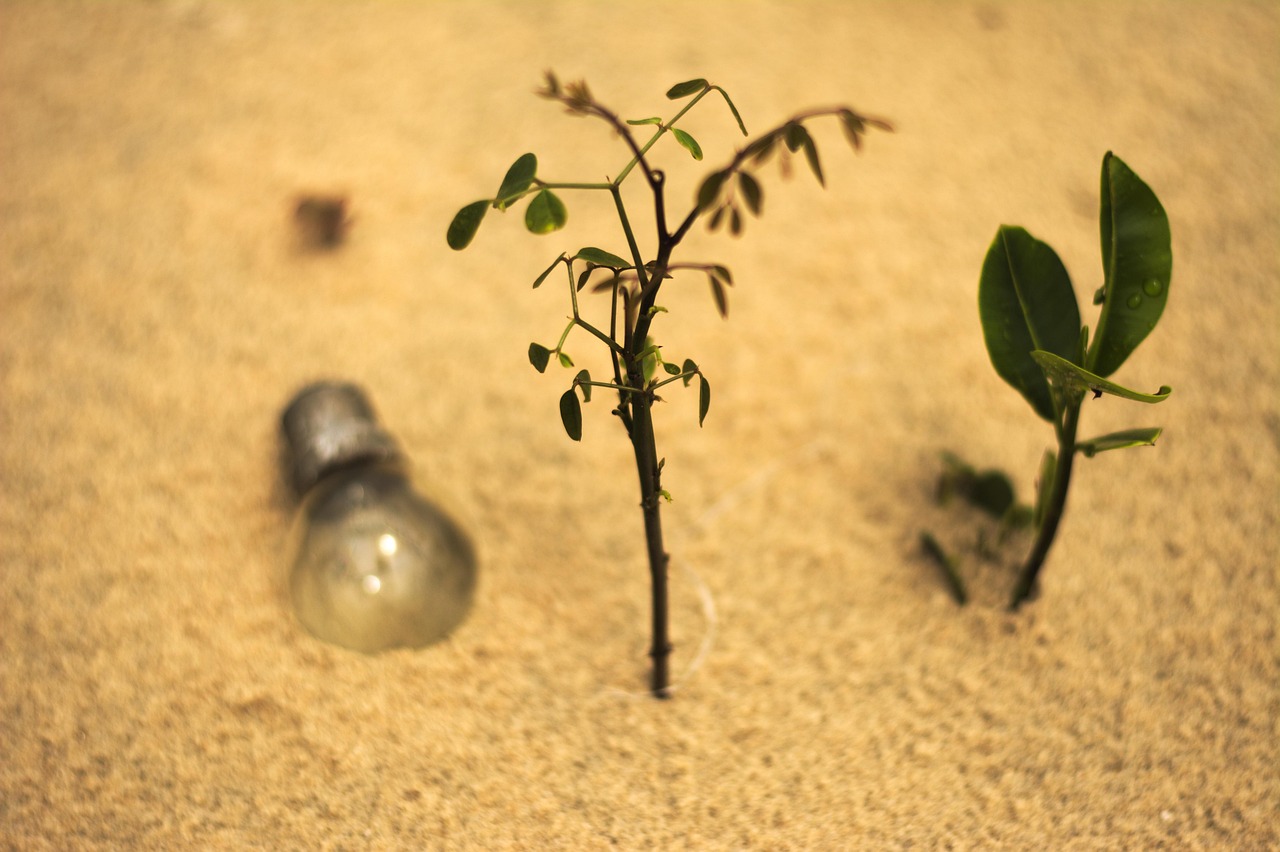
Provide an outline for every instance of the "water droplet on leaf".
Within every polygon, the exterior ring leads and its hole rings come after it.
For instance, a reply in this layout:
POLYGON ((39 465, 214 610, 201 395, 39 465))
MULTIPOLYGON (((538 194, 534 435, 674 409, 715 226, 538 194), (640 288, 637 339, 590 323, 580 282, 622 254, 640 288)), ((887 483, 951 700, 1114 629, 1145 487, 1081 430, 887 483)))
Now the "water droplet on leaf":
POLYGON ((1151 278, 1144 282, 1142 286, 1143 291, 1147 296, 1156 297, 1160 295, 1163 291, 1163 285, 1157 278, 1151 278))
POLYGON ((1136 309, 1142 304, 1142 296, 1136 293, 1127 298, 1126 305, 1131 309, 1136 309))

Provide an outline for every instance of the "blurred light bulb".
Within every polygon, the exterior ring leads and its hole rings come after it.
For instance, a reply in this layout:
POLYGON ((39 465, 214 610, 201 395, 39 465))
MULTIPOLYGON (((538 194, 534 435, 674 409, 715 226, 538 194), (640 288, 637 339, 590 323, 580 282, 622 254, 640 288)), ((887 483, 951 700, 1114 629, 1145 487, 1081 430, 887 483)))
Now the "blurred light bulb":
POLYGON ((467 537, 446 514, 411 490, 404 459, 393 438, 380 427, 368 399, 358 387, 348 384, 318 383, 302 390, 285 410, 282 421, 292 479, 301 499, 291 545, 289 587, 296 615, 305 628, 320 639, 367 654, 396 647, 422 647, 442 638, 465 619, 473 597, 476 578, 475 554, 467 537))

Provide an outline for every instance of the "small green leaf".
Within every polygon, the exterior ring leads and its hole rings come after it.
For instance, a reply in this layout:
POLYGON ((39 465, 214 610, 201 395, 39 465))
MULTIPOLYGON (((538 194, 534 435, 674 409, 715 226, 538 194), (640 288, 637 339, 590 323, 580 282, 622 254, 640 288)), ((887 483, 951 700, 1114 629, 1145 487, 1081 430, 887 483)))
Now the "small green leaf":
POLYGON ((740 210, 736 206, 732 206, 729 212, 729 229, 731 234, 736 237, 742 233, 743 227, 743 223, 740 210))
POLYGON ((704 376, 699 374, 699 425, 701 427, 709 410, 711 399, 711 391, 709 383, 704 376))
POLYGON ((548 365, 551 353, 549 349, 536 343, 531 343, 528 350, 528 357, 530 362, 538 372, 544 373, 548 365))
POLYGON ((673 498, 671 494, 665 489, 659 489, 658 496, 662 498, 665 502, 669 503, 673 502, 673 498))
POLYGON ((563 202, 554 194, 548 190, 544 189, 536 194, 526 210, 525 223, 528 230, 535 234, 543 235, 551 233, 564 227, 567 221, 567 210, 563 202))
POLYGON ((762 190, 757 180, 750 174, 744 171, 738 173, 739 188, 748 208, 753 215, 760 216, 762 211, 762 190))
POLYGON ((725 291, 724 285, 720 279, 714 275, 709 275, 709 278, 717 310, 724 320, 728 318, 727 295, 725 291))
POLYGON ((730 271, 727 267, 720 265, 711 266, 710 272, 713 276, 719 278, 725 284, 729 286, 733 285, 732 275, 730 271))
POLYGON ((793 122, 786 125, 785 130, 785 140, 788 150, 794 153, 799 150, 804 146, 805 140, 809 138, 807 130, 799 123, 793 122))
POLYGON ((565 255, 562 253, 559 257, 536 278, 532 286, 536 290, 546 279, 559 263, 560 263, 565 259, 565 255))
POLYGON ((526 153, 517 159, 509 169, 503 180, 492 206, 497 209, 504 210, 527 190, 535 178, 537 166, 537 157, 532 153, 526 153))
POLYGON ((844 109, 839 114, 846 137, 855 151, 860 153, 862 145, 861 135, 865 132, 865 122, 850 110, 844 109))
POLYGON ((582 434, 582 420, 581 407, 575 390, 571 388, 560 397, 559 406, 562 423, 568 436, 575 441, 580 441, 582 434))
POLYGON ((690 359, 686 359, 681 367, 681 371, 684 375, 683 382, 687 388, 694 375, 698 373, 698 368, 695 362, 690 359))
POLYGON ((1077 442, 1075 449, 1090 458, 1101 452, 1134 447, 1154 446, 1163 429, 1159 427, 1139 428, 1120 431, 1077 442))
POLYGON ((641 360, 643 377, 645 384, 651 382, 661 361, 660 347, 655 344, 652 337, 647 337, 646 346, 637 356, 641 360))
POLYGON ((709 209, 716 201, 725 182, 731 174, 728 170, 714 172, 707 176, 700 186, 697 195, 697 206, 700 211, 709 209))
POLYGON ((490 205, 490 201, 477 201, 466 206, 457 213, 449 225, 447 232, 447 243, 452 250, 464 250, 473 239, 490 205))
POLYGON ((1102 164, 1100 227, 1104 269, 1103 304, 1094 342, 1085 364, 1097 375, 1109 376, 1118 368, 1155 327, 1166 304, 1172 273, 1171 235, 1167 215, 1153 191, 1117 157, 1108 151, 1102 164))
POLYGON ((673 376, 680 375, 681 371, 680 367, 672 363, 666 362, 662 364, 664 371, 673 376))
POLYGON ((997 374, 1027 399, 1039 416, 1053 422, 1054 408, 1051 392, 1043 372, 1029 354, 1036 349, 1051 351, 1065 358, 1075 357, 1081 326, 1079 310, 1069 276, 1061 261, 1052 248, 1018 227, 1001 226, 984 260, 979 287, 979 310, 986 347, 997 374))
POLYGON ((705 79, 700 78, 680 83, 670 88, 666 94, 668 99, 675 100, 683 98, 703 91, 708 88, 708 83, 705 79))
POLYGON ((573 385, 581 390, 584 402, 590 402, 592 387, 590 384, 591 378, 588 370, 582 368, 575 377, 573 385))
POLYGON ((568 354, 561 351, 557 353, 558 360, 561 366, 567 369, 573 367, 574 363, 568 354))
POLYGON ((1066 393, 1081 396, 1088 390, 1096 394, 1107 393, 1131 400, 1152 404, 1164 401, 1171 393, 1172 389, 1168 386, 1162 386, 1154 395, 1131 390, 1094 374, 1075 364, 1050 352, 1036 350, 1031 353, 1032 357, 1042 368, 1049 381, 1066 393))
POLYGON ((574 256, 578 259, 594 265, 606 267, 616 270, 629 269, 633 266, 621 257, 601 249, 593 247, 584 247, 574 256))
POLYGON ((747 136, 748 132, 738 110, 727 93, 721 88, 716 85, 715 89, 721 94, 734 117, 743 136, 747 136))
POLYGON ((688 151, 694 159, 699 161, 703 159, 703 152, 698 142, 688 133, 678 128, 672 128, 671 132, 678 143, 688 151))
POLYGON ((633 126, 646 125, 662 125, 662 119, 658 117, 650 117, 650 118, 631 120, 627 120, 626 123, 633 126))
POLYGON ((825 179, 821 167, 817 150, 816 145, 806 130, 806 140, 803 146, 804 153, 807 161, 819 184, 825 187, 825 179))

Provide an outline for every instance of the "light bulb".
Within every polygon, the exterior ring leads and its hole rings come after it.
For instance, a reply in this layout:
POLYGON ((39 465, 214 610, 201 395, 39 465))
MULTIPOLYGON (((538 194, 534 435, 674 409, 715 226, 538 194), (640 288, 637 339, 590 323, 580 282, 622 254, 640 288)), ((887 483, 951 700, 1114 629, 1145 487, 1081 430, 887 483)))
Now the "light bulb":
POLYGON ((309 632, 327 642, 369 654, 396 647, 421 647, 442 639, 465 619, 473 598, 476 576, 474 551, 465 533, 438 507, 412 491, 404 459, 392 437, 380 427, 368 399, 358 387, 348 384, 318 383, 302 390, 285 410, 282 419, 289 466, 300 503, 292 537, 288 585, 296 617, 309 632))

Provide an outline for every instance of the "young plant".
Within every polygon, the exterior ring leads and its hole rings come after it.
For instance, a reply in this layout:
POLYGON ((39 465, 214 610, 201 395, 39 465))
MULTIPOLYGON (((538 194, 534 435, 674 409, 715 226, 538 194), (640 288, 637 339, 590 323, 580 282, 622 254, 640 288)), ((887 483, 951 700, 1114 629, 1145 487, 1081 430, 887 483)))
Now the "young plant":
POLYGON ((1082 327, 1078 303, 1066 270, 1055 251, 1020 227, 1001 226, 984 260, 979 289, 979 309, 986 346, 996 373, 1023 395, 1039 416, 1053 424, 1058 442, 1057 452, 1047 451, 1042 461, 1034 517, 1036 537, 1009 603, 1016 610, 1036 590, 1038 577, 1061 522, 1076 453, 1091 457, 1102 451, 1155 444, 1161 428, 1134 428, 1081 441, 1076 438, 1082 403, 1090 392, 1095 399, 1106 393, 1145 403, 1159 403, 1172 392, 1166 385, 1152 395, 1133 391, 1107 380, 1157 325, 1168 297, 1172 264, 1170 231, 1167 215, 1153 191, 1118 158, 1108 151, 1102 162, 1100 223, 1104 284, 1094 293, 1093 304, 1102 306, 1092 342, 1087 325, 1082 327))
POLYGON ((541 179, 535 154, 523 154, 512 164, 493 198, 473 202, 460 210, 449 225, 446 242, 456 251, 468 247, 488 210, 504 211, 526 198, 525 227, 534 234, 549 234, 566 226, 568 209, 557 193, 572 191, 608 193, 615 207, 622 244, 614 251, 592 246, 559 255, 532 283, 535 289, 562 266, 567 280, 571 314, 554 347, 531 343, 528 360, 543 373, 553 357, 564 369, 576 366, 564 348, 571 332, 579 328, 607 350, 612 371, 605 380, 595 380, 586 369, 578 370, 559 402, 560 418, 569 437, 578 442, 583 434, 581 402, 591 402, 593 388, 617 394, 614 411, 630 440, 638 472, 647 551, 652 584, 652 693, 665 698, 670 687, 667 585, 668 556, 664 549, 660 515, 660 503, 671 498, 661 485, 664 460, 656 450, 653 409, 665 387, 698 381, 698 423, 706 419, 711 399, 710 384, 694 360, 669 358, 654 340, 654 325, 666 309, 657 301, 666 281, 688 275, 705 276, 720 316, 727 317, 727 288, 734 283, 730 271, 719 263, 676 261, 676 250, 698 220, 705 219, 712 230, 726 224, 733 235, 742 233, 745 212, 760 216, 764 194, 756 170, 775 155, 786 165, 792 154, 801 153, 818 181, 825 183, 816 145, 806 125, 813 120, 829 116, 836 118, 856 151, 869 127, 891 130, 886 122, 858 114, 844 106, 802 112, 742 147, 721 167, 704 177, 687 209, 673 217, 664 172, 655 166, 655 145, 668 136, 696 161, 704 158, 700 144, 677 124, 692 108, 713 93, 722 97, 743 136, 748 135, 738 111, 724 89, 699 78, 678 84, 666 92, 669 100, 685 102, 671 118, 622 119, 594 97, 584 82, 563 84, 549 72, 538 95, 563 105, 570 114, 600 120, 622 139, 628 158, 615 177, 596 182, 561 182, 541 179), (624 181, 637 174, 648 188, 646 218, 652 222, 654 243, 642 249, 621 192, 624 181), (606 323, 589 322, 580 311, 578 294, 588 286, 610 297, 606 323), (647 138, 635 137, 644 128, 647 138))

